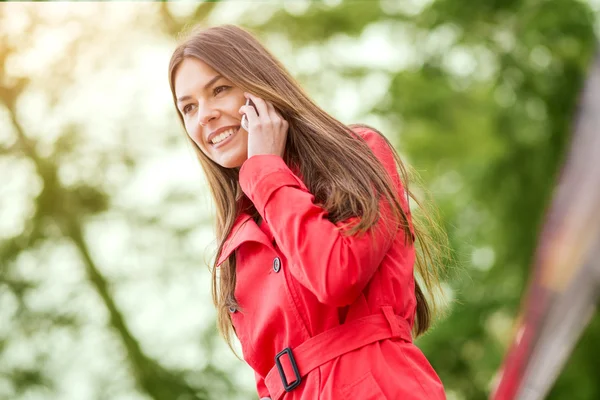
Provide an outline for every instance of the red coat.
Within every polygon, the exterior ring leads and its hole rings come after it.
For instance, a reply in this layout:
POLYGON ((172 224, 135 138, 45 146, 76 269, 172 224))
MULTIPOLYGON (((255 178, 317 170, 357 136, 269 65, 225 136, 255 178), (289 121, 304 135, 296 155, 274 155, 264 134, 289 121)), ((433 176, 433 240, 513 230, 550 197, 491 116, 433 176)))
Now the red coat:
MULTIPOLYGON (((326 211, 313 203, 314 198, 300 178, 291 171, 280 156, 257 154, 243 163, 239 176, 241 188, 257 209, 264 221, 258 226, 248 214, 240 213, 218 259, 219 265, 235 250, 237 262, 235 296, 240 306, 240 310, 230 310, 236 333, 241 343, 244 358, 255 372, 259 396, 285 400, 384 399, 445 399, 442 383, 422 353, 412 342, 410 331, 414 322, 416 302, 414 292, 413 268, 415 253, 413 246, 406 243, 403 230, 391 235, 384 229, 376 230, 373 242, 368 234, 361 237, 344 237, 326 217, 326 211), (299 385, 286 392, 278 366, 282 369, 287 386, 299 381, 299 385), (287 347, 288 351, 276 361, 276 355, 287 347), (292 363, 292 356, 298 370, 296 375, 292 363)), ((392 153, 378 133, 363 128, 357 130, 392 176, 406 212, 409 207, 394 164, 392 153)))

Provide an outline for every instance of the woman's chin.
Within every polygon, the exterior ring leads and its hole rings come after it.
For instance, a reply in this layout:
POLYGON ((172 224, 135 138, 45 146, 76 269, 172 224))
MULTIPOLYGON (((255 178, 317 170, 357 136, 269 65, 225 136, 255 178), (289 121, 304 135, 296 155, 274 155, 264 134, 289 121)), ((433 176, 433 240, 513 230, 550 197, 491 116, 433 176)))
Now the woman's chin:
POLYGON ((247 158, 248 157, 244 156, 240 155, 240 156, 229 158, 224 158, 220 160, 218 160, 218 162, 222 167, 227 168, 233 169, 236 168, 240 168, 247 158))

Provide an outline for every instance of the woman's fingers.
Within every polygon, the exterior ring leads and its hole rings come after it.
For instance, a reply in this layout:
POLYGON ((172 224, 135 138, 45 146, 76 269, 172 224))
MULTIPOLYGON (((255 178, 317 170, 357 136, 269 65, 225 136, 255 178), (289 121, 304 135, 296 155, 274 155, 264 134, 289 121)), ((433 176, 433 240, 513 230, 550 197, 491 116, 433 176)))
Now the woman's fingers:
POLYGON ((266 102, 267 108, 271 122, 276 125, 280 125, 282 120, 282 118, 275 108, 273 104, 270 102, 266 102))
POLYGON ((269 118, 267 105, 265 101, 259 97, 253 95, 253 94, 249 93, 245 93, 245 98, 250 98, 256 107, 258 114, 260 118, 265 120, 266 122, 269 118))
POLYGON ((265 130, 269 131, 272 129, 276 132, 286 131, 289 126, 288 121, 285 120, 272 103, 249 93, 245 93, 246 98, 250 99, 254 103, 254 107, 246 105, 240 108, 240 112, 247 112, 248 126, 248 130, 251 126, 261 132, 265 130))
POLYGON ((272 154, 284 157, 287 134, 288 124, 279 113, 271 102, 266 101, 256 96, 245 93, 246 97, 253 101, 257 110, 251 110, 251 106, 242 106, 239 112, 246 111, 249 123, 248 150, 247 154, 249 158, 255 155, 266 154, 272 154))

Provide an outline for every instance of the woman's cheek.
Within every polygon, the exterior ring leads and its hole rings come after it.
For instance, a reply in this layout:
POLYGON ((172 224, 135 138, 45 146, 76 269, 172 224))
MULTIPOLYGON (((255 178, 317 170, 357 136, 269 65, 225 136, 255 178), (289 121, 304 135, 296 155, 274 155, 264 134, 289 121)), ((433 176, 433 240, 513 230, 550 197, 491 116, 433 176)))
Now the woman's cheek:
POLYGON ((200 146, 199 135, 198 129, 192 124, 186 124, 186 130, 190 138, 199 146, 200 146))

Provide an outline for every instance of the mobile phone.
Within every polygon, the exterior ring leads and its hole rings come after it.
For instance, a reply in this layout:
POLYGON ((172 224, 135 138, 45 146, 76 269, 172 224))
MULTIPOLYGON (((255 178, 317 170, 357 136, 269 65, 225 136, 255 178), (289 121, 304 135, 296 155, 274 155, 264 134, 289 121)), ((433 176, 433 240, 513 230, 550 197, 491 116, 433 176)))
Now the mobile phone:
MULTIPOLYGON (((248 119, 245 113, 242 117, 241 124, 243 128, 247 131, 248 131, 248 119)), ((246 106, 250 105, 254 107, 255 109, 256 110, 256 108, 254 104, 251 99, 247 99, 246 103, 245 104, 246 106)), ((258 115, 258 111, 255 112, 257 112, 257 116, 258 115)))

